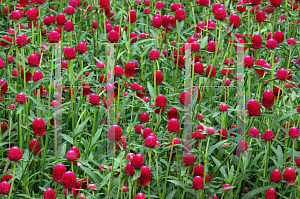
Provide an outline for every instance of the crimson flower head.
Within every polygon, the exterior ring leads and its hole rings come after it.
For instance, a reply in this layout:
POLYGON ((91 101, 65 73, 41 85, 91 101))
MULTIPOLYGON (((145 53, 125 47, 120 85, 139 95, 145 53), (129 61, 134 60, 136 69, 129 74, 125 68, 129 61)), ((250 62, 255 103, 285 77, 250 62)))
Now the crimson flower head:
POLYGON ((5 6, 4 9, 4 14, 7 15, 11 13, 11 8, 9 6, 5 6))
POLYGON ((226 104, 222 104, 219 106, 219 110, 222 111, 227 111, 228 109, 228 105, 226 104))
POLYGON ((138 69, 139 67, 137 62, 128 62, 127 64, 126 62, 124 74, 126 77, 131 78, 137 75, 138 71, 138 69))
POLYGON ((0 194, 7 195, 9 194, 11 188, 10 184, 6 181, 2 181, 0 184, 0 194))
POLYGON ((29 10, 28 8, 26 15, 27 19, 33 21, 37 19, 38 15, 39 14, 37 9, 35 8, 30 8, 29 10))
POLYGON ((28 42, 29 44, 29 40, 27 39, 27 35, 23 34, 21 34, 17 36, 16 41, 17 45, 22 46, 27 44, 28 42))
POLYGON ((160 58, 160 54, 159 50, 155 49, 151 49, 153 50, 150 50, 149 54, 149 58, 153 60, 156 60, 160 58))
POLYGON ((32 141, 31 139, 30 146, 29 146, 31 153, 33 151, 35 144, 36 146, 34 152, 35 154, 39 154, 39 153, 41 149, 41 147, 40 142, 36 143, 37 141, 37 139, 33 139, 32 141))
POLYGON ((287 78, 288 74, 286 69, 282 68, 278 70, 276 74, 277 79, 282 80, 288 79, 287 78))
POLYGON ((299 129, 296 128, 296 127, 292 127, 288 130, 290 131, 288 132, 290 137, 293 138, 298 138, 299 136, 299 129))
MULTIPOLYGON (((156 78, 156 84, 161 84, 163 80, 163 74, 160 70, 156 70, 155 74, 156 78)), ((153 72, 152 78, 154 83, 155 80, 154 77, 155 79, 154 74, 153 72)))
POLYGON ((296 178, 296 174, 294 169, 290 167, 286 168, 283 174, 284 180, 287 181, 288 184, 293 184, 295 182, 296 178))
POLYGON ((256 19, 255 17, 256 21, 261 22, 265 21, 266 19, 266 15, 264 11, 257 11, 256 14, 256 19))
POLYGON ((153 136, 148 136, 147 138, 146 136, 145 143, 146 146, 151 148, 156 146, 156 141, 157 141, 155 137, 153 136))
POLYGON ((120 126, 118 125, 114 125, 110 127, 108 131, 108 139, 111 141, 120 141, 122 138, 121 139, 122 135, 122 130, 120 126))
POLYGON ((32 77, 32 80, 35 82, 43 78, 43 73, 40 71, 35 71, 32 77))
POLYGON ((149 114, 146 112, 144 112, 140 114, 140 121, 144 123, 150 122, 149 121, 149 114))
POLYGON ((274 99, 275 99, 274 93, 270 90, 266 90, 263 94, 262 101, 262 105, 267 108, 269 108, 273 107, 274 103, 274 99))
POLYGON ((168 131, 170 132, 179 133, 180 131, 180 125, 179 121, 175 118, 173 118, 169 120, 168 125, 168 131))
POLYGON ((38 56, 34 54, 30 55, 29 54, 28 61, 28 65, 31 66, 38 66, 39 65, 39 61, 40 61, 38 56))
POLYGON ((8 89, 8 85, 5 80, 0 80, 0 94, 4 94, 7 93, 8 89))
POLYGON ((64 25, 64 30, 69 31, 73 31, 74 29, 74 23, 71 21, 66 21, 64 25))
POLYGON ((282 174, 280 170, 276 169, 274 169, 271 174, 270 179, 271 181, 276 182, 280 182, 282 179, 282 174))
POLYGON ((138 193, 135 197, 134 199, 146 199, 145 195, 142 193, 138 193))
POLYGON ((181 94, 180 99, 180 103, 183 105, 189 105, 191 102, 191 97, 192 97, 190 92, 188 91, 183 91, 181 94))
MULTIPOLYGON (((246 6, 237 6, 237 11, 242 13, 246 11, 246 6)), ((243 1, 240 1, 236 4, 239 5, 240 5, 244 3, 243 1)))
POLYGON ((250 0, 251 4, 255 6, 256 5, 257 5, 261 4, 261 0, 250 0))
POLYGON ((65 25, 66 21, 67 21, 65 15, 62 13, 61 13, 57 15, 56 20, 57 24, 60 25, 65 25))
POLYGON ((15 99, 16 101, 17 102, 22 103, 26 103, 27 101, 26 100, 27 98, 25 94, 24 93, 21 93, 17 94, 15 99))
POLYGON ((101 99, 100 99, 99 95, 95 94, 97 93, 92 93, 91 95, 90 93, 89 102, 90 104, 95 105, 99 104, 101 99))
POLYGON ((108 41, 110 41, 112 43, 117 43, 119 39, 119 35, 117 31, 113 30, 111 31, 110 31, 107 37, 108 41))
POLYGON ((185 20, 186 15, 184 10, 180 8, 176 10, 175 15, 176 20, 183 21, 181 20, 185 20))
POLYGON ((215 14, 217 10, 217 9, 221 8, 225 8, 223 7, 222 6, 222 5, 218 3, 214 3, 216 4, 213 4, 212 8, 212 12, 215 14))
POLYGON ((104 8, 109 7, 110 3, 110 0, 99 0, 99 5, 102 7, 106 7, 104 8))
POLYGON ((207 45, 208 49, 206 50, 209 52, 215 53, 216 45, 217 43, 214 41, 209 41, 207 45))
POLYGON ((277 41, 274 39, 269 39, 268 41, 267 39, 266 47, 269 49, 273 49, 277 47, 277 41))
POLYGON ((13 147, 11 147, 8 152, 8 159, 12 161, 19 161, 22 157, 23 155, 21 149, 15 146, 13 147))
POLYGON ((154 104, 158 107, 161 107, 162 108, 166 106, 167 102, 165 96, 162 94, 161 94, 157 96, 156 99, 156 104, 154 104))
POLYGON ((63 176, 65 172, 66 174, 66 169, 65 165, 61 164, 56 164, 53 169, 53 180, 57 182, 62 182, 63 180, 63 176))
POLYGON ((141 168, 144 164, 144 157, 140 154, 135 154, 131 160, 130 161, 132 167, 135 168, 141 168))
POLYGON ((251 43, 253 44, 251 44, 253 48, 261 48, 262 44, 262 39, 261 35, 257 34, 253 36, 252 39, 251 43))
POLYGON ((193 180, 193 187, 197 190, 205 188, 204 187, 204 181, 202 177, 200 176, 195 176, 193 180))
POLYGON ((215 133, 215 129, 212 127, 207 127, 206 130, 206 132, 210 134, 214 134, 215 133))
POLYGON ((53 31, 48 34, 48 38, 49 42, 58 43, 61 38, 60 34, 56 31, 53 31))
POLYGON ((66 154, 66 159, 70 161, 71 162, 77 159, 77 153, 73 150, 69 150, 66 154))
POLYGON ((215 13, 214 18, 217 20, 222 20, 226 19, 227 14, 224 8, 218 8, 215 13))
POLYGON ((67 171, 69 172, 64 173, 62 181, 63 183, 64 188, 69 189, 71 189, 75 187, 76 185, 77 179, 75 173, 71 172, 73 171, 67 171))
POLYGON ((64 56, 66 59, 71 60, 76 58, 76 52, 74 48, 72 47, 66 47, 64 51, 64 56))
POLYGON ((289 38, 288 40, 287 38, 287 43, 290 45, 295 45, 296 44, 296 40, 293 38, 289 38))
POLYGON ((211 0, 197 0, 197 3, 201 5, 202 6, 208 6, 210 1, 211 0))
POLYGON ((189 166, 190 165, 194 165, 195 161, 195 158, 193 154, 191 153, 186 153, 184 156, 183 161, 185 164, 189 166))
POLYGON ((217 67, 210 65, 208 67, 207 65, 206 72, 206 76, 209 77, 215 77, 216 75, 216 71, 217 73, 216 68, 217 67))
POLYGON ((33 129, 34 133, 37 137, 41 137, 45 135, 46 131, 45 123, 43 119, 44 118, 40 118, 34 117, 34 119, 33 117, 34 121, 32 121, 32 125, 30 127, 33 129))
POLYGON ((239 27, 241 24, 241 20, 238 14, 232 14, 234 15, 230 15, 230 20, 229 18, 230 26, 233 24, 233 27, 239 27))
POLYGON ((270 188, 266 191, 265 198, 266 199, 276 199, 276 190, 274 188, 270 188))
MULTIPOLYGON (((230 184, 226 183, 222 185, 222 188, 230 187, 230 184)), ((227 192, 231 190, 232 189, 227 189, 224 191, 228 191, 227 192)))
POLYGON ((130 21, 131 23, 135 23, 137 19, 135 10, 130 10, 130 21))
POLYGON ((239 152, 243 151, 246 151, 248 148, 247 142, 243 140, 242 140, 238 146, 237 147, 237 151, 241 151, 239 152))
POLYGON ((169 120, 173 118, 176 118, 176 120, 178 116, 177 109, 172 107, 171 107, 169 108, 170 112, 169 110, 167 117, 169 120))
POLYGON ((299 166, 300 166, 300 157, 298 157, 295 162, 296 162, 296 165, 299 166))
POLYGON ((63 11, 69 15, 71 15, 75 14, 75 8, 72 6, 67 6, 65 10, 63 11))
POLYGON ((77 48, 76 48, 78 53, 85 53, 87 51, 87 47, 85 43, 84 42, 80 42, 79 44, 78 42, 77 48))
POLYGON ((123 72, 123 67, 119 65, 115 65, 117 66, 114 66, 114 75, 118 77, 122 75, 123 75, 124 71, 123 72))
POLYGON ((12 11, 10 15, 10 19, 19 20, 21 17, 22 19, 23 13, 21 10, 15 10, 17 11, 12 11))
POLYGON ((280 7, 281 3, 282 5, 282 0, 270 0, 271 5, 275 7, 280 7))
POLYGON ((253 99, 249 101, 248 100, 247 106, 248 114, 252 116, 257 116, 261 114, 260 107, 260 106, 259 102, 254 99, 253 99))
POLYGON ((43 196, 44 196, 44 199, 55 199, 56 197, 56 191, 54 189, 50 188, 46 189, 43 196))
POLYGON ((284 33, 282 31, 278 31, 273 33, 275 34, 273 36, 275 40, 276 40, 278 44, 282 43, 284 40, 284 33))
POLYGON ((263 140, 267 140, 268 141, 274 139, 274 137, 275 137, 273 132, 271 130, 267 130, 261 135, 261 139, 263 140))
POLYGON ((152 26, 158 28, 162 26, 162 18, 160 17, 154 17, 152 20, 152 26))
POLYGON ((137 179, 143 183, 143 185, 148 185, 151 181, 151 172, 149 167, 147 166, 142 166, 141 169, 141 174, 139 178, 137 179))

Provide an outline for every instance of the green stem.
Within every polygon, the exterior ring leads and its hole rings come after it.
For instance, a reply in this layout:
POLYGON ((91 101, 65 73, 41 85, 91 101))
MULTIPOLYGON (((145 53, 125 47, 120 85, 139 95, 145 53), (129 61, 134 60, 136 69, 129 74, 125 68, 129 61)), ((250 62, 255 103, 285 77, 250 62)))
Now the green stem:
POLYGON ((15 161, 14 163, 13 174, 11 186, 10 192, 8 198, 9 199, 11 198, 11 196, 13 188, 15 177, 16 163, 15 161))
MULTIPOLYGON (((190 167, 188 167, 188 168, 185 181, 185 185, 186 187, 187 183, 190 171, 190 167)), ((185 194, 186 188, 185 186, 183 192, 181 199, 184 199, 185 198, 185 194)), ((204 181, 205 181, 205 180, 204 179, 204 181)))
MULTIPOLYGON (((149 168, 151 168, 151 154, 152 150, 150 147, 149 152, 149 168)), ((150 182, 148 185, 148 199, 150 199, 150 182)))
POLYGON ((165 179, 162 196, 163 199, 165 198, 165 196, 166 192, 165 194, 166 188, 167 180, 169 172, 171 161, 173 152, 173 148, 174 144, 175 134, 173 134, 172 143, 171 150, 169 158, 169 161, 166 174, 165 177, 165 179))
POLYGON ((282 199, 285 194, 287 191, 290 185, 289 183, 288 185, 284 192, 279 199, 282 199))
POLYGON ((121 184, 122 172, 122 151, 120 151, 120 169, 119 180, 118 191, 117 195, 117 199, 119 198, 119 192, 121 188, 121 184))
MULTIPOLYGON (((115 156, 113 152, 112 168, 111 171, 111 175, 109 180, 108 189, 108 197, 106 198, 110 199, 110 195, 112 183, 113 177, 114 166, 115 156)), ((115 146, 114 144, 114 149, 113 149, 115 152, 115 146)))

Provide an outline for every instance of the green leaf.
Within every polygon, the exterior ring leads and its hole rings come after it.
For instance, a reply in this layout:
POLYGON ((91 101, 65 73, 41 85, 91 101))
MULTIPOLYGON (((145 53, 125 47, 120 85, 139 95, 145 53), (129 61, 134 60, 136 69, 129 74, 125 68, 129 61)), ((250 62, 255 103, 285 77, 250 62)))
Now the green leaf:
POLYGON ((185 184, 179 181, 175 180, 167 180, 170 182, 176 185, 177 186, 179 186, 183 188, 186 187, 185 184))
POLYGON ((154 100, 154 90, 151 84, 149 83, 151 82, 147 82, 147 86, 152 100, 153 98, 154 100))
POLYGON ((295 109, 293 112, 286 114, 276 119, 274 123, 276 124, 277 123, 288 117, 295 115, 297 112, 295 109))
MULTIPOLYGON (((19 196, 23 198, 31 198, 29 199, 33 198, 31 197, 26 194, 20 194, 16 195, 19 196)), ((38 187, 41 188, 42 190, 42 187, 38 187)))
POLYGON ((278 163, 281 168, 283 165, 283 153, 282 149, 280 145, 278 145, 277 150, 278 163))
POLYGON ((102 131, 102 128, 100 128, 96 133, 92 139, 92 144, 90 145, 94 145, 97 141, 101 135, 102 131))
POLYGON ((173 199, 174 196, 176 192, 176 190, 174 190, 170 192, 166 199, 173 199))
POLYGON ((67 141, 72 144, 73 144, 73 140, 70 136, 66 134, 62 134, 62 137, 67 141))
POLYGON ((88 168, 83 166, 80 166, 80 168, 86 172, 94 181, 100 184, 102 182, 103 182, 99 177, 95 175, 95 172, 91 171, 92 170, 88 168))
POLYGON ((198 93, 198 89, 195 89, 195 91, 193 95, 192 96, 192 107, 195 107, 196 101, 197 103, 198 93))
POLYGON ((264 151, 261 152, 254 158, 253 163, 255 163, 259 160, 257 159, 261 159, 259 158, 266 152, 264 151))
POLYGON ((141 169, 134 169, 135 173, 131 181, 132 182, 133 182, 139 178, 141 174, 141 169))
MULTIPOLYGON (((224 168, 222 167, 221 166, 220 171, 225 179, 225 180, 228 179, 228 176, 224 168)), ((221 165, 220 161, 218 160, 213 156, 212 157, 213 160, 219 168, 220 164, 221 165)))
POLYGON ((75 136, 76 136, 82 131, 89 119, 89 116, 85 121, 76 127, 74 131, 75 136))
POLYGON ((233 173, 234 175, 234 170, 235 170, 234 166, 232 165, 229 175, 230 182, 233 178, 234 176, 233 173))
POLYGON ((273 187, 274 186, 265 186, 267 187, 262 187, 249 192, 241 198, 243 199, 247 199, 252 198, 259 193, 261 193, 266 190, 273 187))
POLYGON ((24 105, 22 104, 20 104, 17 109, 17 115, 21 113, 24 108, 24 105))
POLYGON ((207 46, 208 36, 206 36, 202 39, 201 43, 200 47, 201 45, 201 49, 205 48, 207 46))
MULTIPOLYGON (((33 84, 33 86, 29 89, 27 94, 30 94, 33 90, 39 86, 40 86, 40 85, 43 80, 44 79, 41 79, 39 80, 33 84)), ((41 90, 40 92, 42 92, 41 90)))
POLYGON ((30 99, 37 105, 38 105, 39 109, 41 109, 44 113, 48 113, 48 112, 44 106, 45 105, 43 105, 34 98, 31 96, 27 94, 26 93, 26 97, 30 99))
POLYGON ((208 152, 207 155, 208 156, 217 148, 218 148, 223 144, 229 140, 224 140, 220 142, 219 142, 211 147, 208 152))
POLYGON ((226 32, 221 35, 220 40, 223 40, 226 35, 233 29, 234 24, 233 23, 227 31, 226 29, 226 32))

